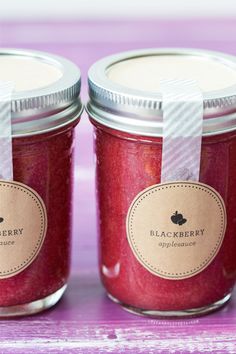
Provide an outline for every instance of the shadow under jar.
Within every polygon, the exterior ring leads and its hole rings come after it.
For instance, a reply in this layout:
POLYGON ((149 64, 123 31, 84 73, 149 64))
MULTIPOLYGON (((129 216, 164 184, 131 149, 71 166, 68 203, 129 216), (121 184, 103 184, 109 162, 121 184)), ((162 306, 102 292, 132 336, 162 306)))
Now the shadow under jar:
MULTIPOLYGON (((122 305, 124 309, 137 314, 152 316, 168 316, 173 317, 198 315, 210 312, 224 305, 230 298, 236 280, 236 243, 235 239, 236 227, 236 130, 236 58, 222 53, 188 49, 158 50, 154 49, 123 53, 105 58, 97 62, 90 68, 89 77, 90 99, 87 106, 87 111, 94 126, 95 133, 96 173, 96 188, 98 205, 99 265, 101 280, 110 298, 122 305), (199 182, 211 187, 222 197, 227 215, 227 226, 221 245, 209 263, 198 273, 182 279, 170 279, 160 276, 149 270, 137 256, 128 241, 127 228, 127 221, 129 210, 135 198, 148 188, 161 182, 163 130, 162 109, 162 97, 160 93, 160 78, 172 79, 177 77, 196 80, 203 93, 204 112, 199 182)), ((156 242, 153 251, 157 250, 160 235, 155 230, 156 242)), ((161 212, 166 202, 155 207, 161 212)), ((214 223, 209 209, 209 223, 214 223)), ((167 259, 169 250, 165 250, 167 259)), ((168 259, 170 265, 173 259, 168 259)))
MULTIPOLYGON (((9 316, 26 315, 42 311, 56 304, 63 294, 66 288, 70 267, 73 166, 74 134, 75 127, 78 123, 82 108, 79 96, 80 90, 80 71, 73 63, 61 57, 41 52, 22 50, 0 50, 0 80, 13 82, 13 92, 10 100, 12 140, 13 181, 0 180, 0 188, 19 190, 20 195, 15 196, 7 195, 8 200, 15 198, 14 202, 15 206, 9 215, 8 220, 3 214, 4 221, 0 225, 1 256, 0 291, 0 316, 4 317, 9 316), (41 207, 40 212, 44 234, 39 237, 36 206, 41 207), (10 274, 9 265, 15 271, 10 274), (3 259, 8 263, 10 265, 3 264, 3 259), (4 246, 4 242, 8 242, 9 246, 4 246)), ((1 203, 0 212, 4 214, 1 203)))

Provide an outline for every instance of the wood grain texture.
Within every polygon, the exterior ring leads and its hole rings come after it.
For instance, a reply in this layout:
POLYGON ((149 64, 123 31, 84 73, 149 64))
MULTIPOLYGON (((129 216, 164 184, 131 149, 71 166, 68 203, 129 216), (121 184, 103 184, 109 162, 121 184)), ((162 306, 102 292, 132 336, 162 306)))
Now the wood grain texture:
POLYGON ((236 353, 236 335, 235 298, 221 311, 201 318, 184 320, 157 320, 131 315, 107 299, 96 274, 84 273, 72 277, 67 293, 57 307, 42 314, 17 320, 1 321, 0 326, 0 334, 1 342, 0 353, 23 353, 40 352, 91 353, 160 353, 169 352, 178 353, 182 352, 191 353, 205 352, 210 353, 236 353))
MULTIPOLYGON (((0 353, 21 353, 133 353, 236 353, 236 297, 224 309, 214 314, 196 319, 180 320, 153 320, 132 315, 124 311, 117 305, 108 300, 97 276, 97 267, 94 177, 92 138, 92 130, 85 113, 77 131, 74 206, 72 276, 68 290, 57 307, 40 315, 19 319, 0 321, 0 353)), ((102 56, 125 50, 149 47, 198 47, 224 51, 236 55, 236 21, 233 17, 231 20, 161 21, 141 21, 95 22, 91 21, 68 23, 0 23, 0 36, 1 46, 28 48, 48 51, 65 56, 80 65, 83 77, 82 96, 86 101, 86 73, 90 65, 102 56)))

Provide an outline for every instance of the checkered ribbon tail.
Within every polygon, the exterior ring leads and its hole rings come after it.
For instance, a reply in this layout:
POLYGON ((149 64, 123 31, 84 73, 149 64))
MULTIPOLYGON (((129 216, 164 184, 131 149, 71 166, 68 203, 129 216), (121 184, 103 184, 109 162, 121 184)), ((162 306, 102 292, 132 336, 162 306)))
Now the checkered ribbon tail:
POLYGON ((161 80, 161 88, 163 103, 163 140, 162 163, 161 182, 188 180, 195 181, 199 181, 201 150, 202 133, 203 125, 203 96, 201 91, 196 82, 192 80, 161 80))
POLYGON ((11 116, 11 100, 13 89, 13 83, 9 82, 0 82, 0 179, 9 180, 13 180, 13 172, 12 149, 12 137, 11 116))

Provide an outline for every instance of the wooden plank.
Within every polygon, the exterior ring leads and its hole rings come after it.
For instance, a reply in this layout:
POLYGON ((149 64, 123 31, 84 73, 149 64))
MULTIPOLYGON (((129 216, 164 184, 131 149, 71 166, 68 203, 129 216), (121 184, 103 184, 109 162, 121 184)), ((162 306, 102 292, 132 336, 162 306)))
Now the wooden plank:
POLYGON ((145 353, 158 353, 169 352, 180 353, 184 352, 189 353, 207 352, 236 353, 236 301, 235 297, 222 311, 199 318, 179 320, 167 320, 149 319, 129 314, 121 309, 119 305, 113 303, 106 297, 96 274, 85 273, 80 275, 73 275, 67 293, 57 307, 42 314, 18 320, 4 321, 0 322, 1 353, 28 353, 36 349, 38 353, 47 351, 51 353, 63 351, 67 353, 79 352, 84 353, 145 353))

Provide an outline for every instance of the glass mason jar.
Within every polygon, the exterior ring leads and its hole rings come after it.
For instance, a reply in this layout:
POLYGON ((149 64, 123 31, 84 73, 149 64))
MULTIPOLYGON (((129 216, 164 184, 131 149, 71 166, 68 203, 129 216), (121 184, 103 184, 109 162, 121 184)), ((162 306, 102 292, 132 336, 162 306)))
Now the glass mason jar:
POLYGON ((79 120, 82 108, 79 96, 80 90, 80 71, 73 63, 61 57, 41 52, 22 50, 0 50, 0 79, 12 82, 14 87, 10 100, 12 157, 10 162, 13 166, 13 180, 0 180, 0 191, 1 199, 6 198, 5 209, 0 201, 0 252, 1 256, 0 265, 0 316, 26 315, 38 312, 48 308, 56 304, 63 294, 66 288, 70 267, 73 166, 74 129, 79 120), (8 214, 5 212, 8 203, 12 208, 8 214), (10 194, 9 190, 17 192, 10 194))
MULTIPOLYGON (((236 243, 235 239, 236 225, 235 207, 236 203, 236 122, 235 118, 236 104, 236 61, 234 57, 215 52, 187 49, 158 49, 122 53, 105 58, 96 63, 90 68, 89 77, 90 99, 87 106, 87 111, 94 126, 95 134, 96 172, 96 189, 98 205, 99 261, 100 277, 110 299, 122 305, 124 309, 137 314, 152 316, 186 316, 207 313, 223 306, 230 298, 236 280, 236 243), (153 270, 138 257, 128 237, 127 220, 132 203, 153 186, 159 186, 161 180, 163 136, 162 99, 159 89, 160 77, 168 78, 179 77, 196 80, 203 92, 204 111, 199 183, 214 190, 223 201, 227 216, 227 226, 222 241, 210 261, 196 273, 182 278, 172 278, 156 274, 153 270)), ((183 227, 180 222, 176 229, 176 239, 171 238, 175 233, 160 233, 157 225, 156 230, 150 230, 146 237, 152 237, 154 255, 152 259, 156 263, 159 254, 158 247, 168 246, 161 261, 171 267, 175 253, 168 254, 170 248, 184 245, 192 237, 179 261, 187 268, 189 263, 194 262, 199 253, 188 253, 194 244, 199 243, 200 250, 205 247, 205 241, 199 241, 200 230, 188 231, 186 222, 185 234, 178 231, 183 227), (185 243, 178 243, 178 236, 185 236, 185 243), (165 242, 169 236, 171 241, 165 242)), ((154 205, 160 214, 169 202, 165 200, 154 205)), ((211 214, 211 206, 206 215, 211 225, 217 222, 211 214)), ((178 224, 178 220, 173 221, 178 211, 173 207, 174 216, 172 223, 178 224)), ((149 260, 149 255, 143 243, 143 251, 149 260)), ((201 208, 195 212, 201 214, 201 208)))

